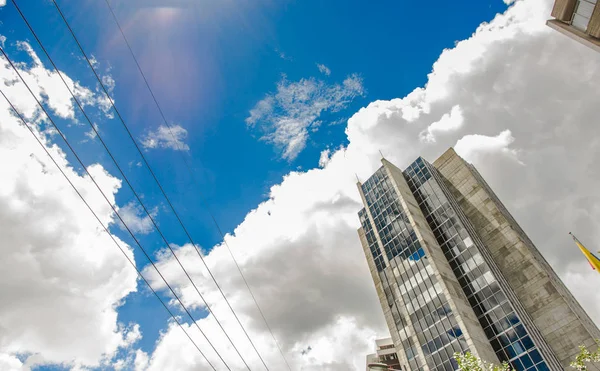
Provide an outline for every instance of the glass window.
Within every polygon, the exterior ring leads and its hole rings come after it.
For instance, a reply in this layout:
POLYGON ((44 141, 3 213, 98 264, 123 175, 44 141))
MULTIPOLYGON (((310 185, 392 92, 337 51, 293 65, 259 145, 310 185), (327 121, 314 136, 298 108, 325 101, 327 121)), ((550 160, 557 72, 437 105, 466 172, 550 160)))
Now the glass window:
POLYGON ((522 363, 525 368, 529 368, 529 367, 533 366, 533 363, 529 355, 526 354, 522 356, 521 355, 520 359, 522 363))
POLYGON ((500 361, 507 361, 509 359, 503 351, 504 350, 497 350, 496 353, 500 361))
POLYGON ((521 340, 523 344, 526 349, 531 349, 535 346, 534 345, 532 341, 529 336, 526 336, 521 339, 521 340))
POLYGON ((512 345, 517 355, 524 353, 526 349, 525 348, 521 342, 517 341, 518 342, 514 342, 512 345))
POLYGON ((436 365, 437 364, 442 364, 443 361, 441 356, 440 352, 436 352, 438 353, 433 354, 433 359, 436 365))
POLYGON ((535 364, 542 362, 543 360, 540 354, 537 350, 534 350, 529 353, 529 354, 532 360, 535 364))
POLYGON ((523 326, 524 325, 519 325, 515 327, 515 329, 516 331, 519 336, 519 337, 523 337, 527 335, 527 334, 523 326))
POLYGON ((513 312, 508 315, 507 318, 511 325, 516 325, 520 322, 515 313, 513 312))
POLYGON ((498 339, 502 345, 504 347, 508 346, 511 342, 509 338, 504 334, 502 334, 498 336, 498 339))
POLYGON ((511 361, 511 364, 515 370, 520 371, 525 370, 525 369, 519 359, 514 359, 516 360, 511 361))
POLYGON ((575 28, 585 32, 586 31, 592 14, 594 10, 594 6, 595 1, 585 0, 579 0, 576 7, 575 11, 573 15, 572 24, 575 28))
POLYGON ((543 363, 536 365, 536 366, 538 370, 539 371, 549 371, 549 370, 548 366, 544 363, 543 363))
POLYGON ((518 354, 515 349, 514 349, 512 345, 509 345, 505 347, 505 350, 509 357, 509 358, 513 358, 517 356, 518 354))

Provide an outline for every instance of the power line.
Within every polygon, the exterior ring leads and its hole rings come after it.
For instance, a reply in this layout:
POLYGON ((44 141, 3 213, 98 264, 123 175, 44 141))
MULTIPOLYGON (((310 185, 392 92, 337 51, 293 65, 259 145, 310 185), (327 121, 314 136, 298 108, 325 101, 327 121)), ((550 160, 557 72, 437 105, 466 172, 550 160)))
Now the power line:
MULTIPOLYGON (((74 100, 86 119, 88 123, 105 149, 126 183, 132 191, 134 195, 151 221, 154 227, 161 237, 179 265, 199 295, 201 299, 215 318, 219 326, 247 368, 250 369, 245 360, 227 333, 201 293, 191 277, 177 256, 164 235, 154 220, 151 214, 146 207, 123 171, 109 149, 94 125, 87 115, 81 104, 68 85, 39 38, 14 0, 12 1, 29 29, 56 71, 74 100)), ((206 339, 216 352, 216 350, 208 338, 206 339)), ((219 356, 228 369, 230 368, 225 361, 219 356)))
POLYGON ((182 301, 169 284, 143 247, 122 218, 114 206, 107 197, 95 180, 89 171, 68 141, 62 132, 58 127, 45 108, 34 94, 2 47, 0 45, 0 50, 27 89, 34 98, 38 105, 48 118, 52 125, 59 134, 65 143, 69 148, 79 163, 90 178, 105 200, 119 219, 133 239, 142 251, 171 292, 175 297, 198 329, 227 368, 231 370, 227 364, 205 334, 182 301))
POLYGON ((81 193, 68 177, 43 143, 42 143, 33 130, 27 123, 22 114, 18 112, 16 108, 0 88, 0 92, 12 109, 36 140, 39 145, 43 148, 45 152, 79 197, 112 240, 116 246, 122 253, 129 263, 136 271, 139 277, 145 282, 148 287, 160 302, 187 337, 202 356, 215 371, 215 367, 210 362, 182 325, 177 318, 171 311, 158 294, 152 287, 148 281, 116 240, 114 237, 85 199, 81 193))
POLYGON ((236 313, 205 261, 197 245, 194 241, 168 197, 155 174, 136 141, 114 103, 102 81, 98 75, 76 36, 69 23, 66 19, 59 6, 55 0, 52 1, 68 29, 98 81, 104 92, 110 102, 112 107, 123 125, 147 167, 181 226, 189 239, 217 287, 247 338, 260 359, 265 368, 269 369, 240 320, 236 313))
MULTIPOLYGON (((199 192, 199 196, 203 205, 210 215, 212 220, 225 244, 230 255, 236 266, 238 271, 242 277, 243 281, 255 304, 282 357, 288 368, 291 371, 291 368, 272 330, 245 277, 232 251, 229 246, 221 229, 213 213, 204 197, 199 192)), ((139 63, 111 5, 109 0, 105 0, 112 16, 140 73, 147 88, 171 136, 176 139, 171 126, 167 120, 159 103, 139 63)), ((192 180, 199 189, 200 187, 195 177, 192 169, 186 158, 183 154, 181 145, 179 141, 175 140, 179 149, 179 153, 190 175, 192 180)))

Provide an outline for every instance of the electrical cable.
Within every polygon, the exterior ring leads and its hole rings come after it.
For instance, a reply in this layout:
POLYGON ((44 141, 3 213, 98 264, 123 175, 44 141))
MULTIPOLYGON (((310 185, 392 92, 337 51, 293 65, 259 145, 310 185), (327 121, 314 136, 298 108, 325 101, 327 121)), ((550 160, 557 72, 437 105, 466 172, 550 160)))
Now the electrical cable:
POLYGON ((63 140, 92 181, 96 187, 101 193, 103 197, 109 205, 120 221, 155 269, 165 284, 181 305, 192 321, 208 342, 228 369, 231 370, 227 364, 205 334, 182 301, 163 276, 162 274, 138 240, 119 214, 115 207, 110 201, 82 161, 47 111, 33 92, 2 47, 0 45, 0 51, 16 73, 27 89, 34 98, 38 105, 48 118, 52 125, 59 134, 63 140))
MULTIPOLYGON (((178 151, 188 171, 193 182, 199 190, 201 187, 195 177, 192 169, 186 158, 182 152, 182 146, 173 133, 171 124, 167 121, 162 109, 140 65, 111 5, 109 0, 104 0, 108 8, 133 59, 154 102, 163 121, 167 127, 170 134, 173 138, 178 147, 178 151)), ((234 262, 236 267, 242 278, 244 283, 256 306, 287 367, 291 371, 291 368, 273 332, 244 275, 239 264, 227 242, 223 233, 213 213, 204 197, 199 193, 200 200, 207 211, 210 214, 211 218, 227 248, 229 254, 234 262)))
MULTIPOLYGON (((87 115, 83 107, 62 76, 59 70, 25 16, 20 9, 15 0, 11 0, 32 34, 40 46, 71 95, 87 121, 90 127, 105 149, 120 173, 156 230, 192 285, 204 304, 212 315, 230 343, 248 370, 252 371, 246 361, 221 323, 189 274, 155 221, 154 218, 145 205, 114 157, 95 126, 87 115)), ((93 66, 78 41, 56 2, 53 2, 71 32, 81 51, 91 68, 116 112, 137 148, 147 166, 169 204, 173 208, 163 189, 129 131, 119 112, 117 111, 113 101, 101 80, 93 68, 93 66)), ((230 305, 229 306, 241 327, 248 337, 248 335, 230 305)), ((205 262, 204 264, 211 276, 219 288, 218 284, 205 262)), ((229 368, 224 360, 221 358, 225 365, 229 368)), ((250 340, 256 352, 257 351, 251 340, 250 340)), ((192 242, 197 250, 197 246, 192 242)), ((207 339, 211 345, 213 344, 207 339)), ((179 217, 178 220, 182 223, 179 217)), ((185 231, 185 226, 182 225, 185 231)))
MULTIPOLYGON (((81 104, 68 85, 39 38, 14 0, 12 0, 13 3, 36 40, 49 60, 71 95, 89 124, 95 135, 99 140, 105 149, 115 165, 128 186, 132 191, 134 195, 156 230, 175 259, 180 266, 205 305, 213 316, 221 329, 248 370, 251 370, 246 361, 216 316, 193 280, 177 256, 175 252, 162 232, 155 221, 152 215, 144 204, 107 146, 102 137, 87 115, 81 104)), ((86 58, 88 57, 84 54, 86 58)), ((103 83, 99 80, 101 84, 103 83)))
MULTIPOLYGON (((269 369, 240 320, 220 286, 203 258, 198 246, 194 241, 171 202, 139 146, 117 108, 116 107, 113 100, 101 79, 96 72, 92 63, 82 47, 79 41, 66 18, 62 12, 57 2, 53 0, 52 1, 79 48, 99 83, 107 98, 110 102, 113 109, 117 115, 142 158, 143 161, 158 186, 189 240, 194 247, 197 253, 215 284, 244 333, 263 364, 268 371, 269 369)), ((147 213, 150 218, 152 219, 151 215, 147 213)), ((14 4, 16 0, 12 0, 14 4)), ((209 306, 206 307, 210 310, 209 306)))
POLYGON ((210 362, 176 317, 142 274, 135 264, 123 249, 110 232, 108 228, 101 220, 85 199, 81 193, 68 177, 63 170, 50 153, 44 144, 42 143, 33 130, 27 123, 22 114, 18 112, 16 108, 0 88, 0 92, 15 113, 20 119, 39 144, 44 150, 54 164, 79 197, 112 240, 130 264, 136 271, 139 277, 145 282, 148 287, 157 298, 173 319, 185 334, 202 356, 215 371, 214 367, 210 362))

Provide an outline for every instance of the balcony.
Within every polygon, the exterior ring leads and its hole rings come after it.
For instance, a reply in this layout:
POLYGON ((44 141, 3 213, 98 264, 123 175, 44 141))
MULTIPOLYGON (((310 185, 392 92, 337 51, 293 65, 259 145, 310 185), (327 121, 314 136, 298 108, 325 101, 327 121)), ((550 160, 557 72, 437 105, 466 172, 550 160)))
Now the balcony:
POLYGON ((556 0, 551 14, 553 18, 547 21, 547 25, 569 37, 599 52, 600 52, 600 1, 596 0, 556 0))

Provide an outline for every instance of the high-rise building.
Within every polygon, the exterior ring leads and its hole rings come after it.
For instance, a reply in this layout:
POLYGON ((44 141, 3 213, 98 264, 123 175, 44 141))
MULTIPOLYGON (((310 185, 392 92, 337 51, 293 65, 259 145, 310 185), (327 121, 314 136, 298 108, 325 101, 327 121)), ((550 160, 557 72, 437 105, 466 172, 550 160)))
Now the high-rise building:
POLYGON ((366 359, 367 367, 367 371, 369 370, 368 365, 378 363, 387 365, 391 369, 399 370, 400 366, 399 361, 392 338, 385 338, 381 339, 375 339, 376 353, 367 355, 366 359))
POLYGON ((598 0, 555 0, 551 15, 554 18, 547 21, 547 25, 573 39, 600 52, 600 6, 598 0))
MULTIPOLYGON (((507 361, 517 370, 565 370, 577 354, 579 345, 593 346, 600 332, 592 321, 474 167, 450 149, 432 164, 419 157, 404 172, 383 158, 380 168, 365 182, 358 186, 365 207, 359 213, 361 225, 359 235, 402 370, 456 370, 453 353, 469 351, 483 360, 495 363, 507 361)), ((591 366, 590 370, 600 370, 599 366, 591 366)))

